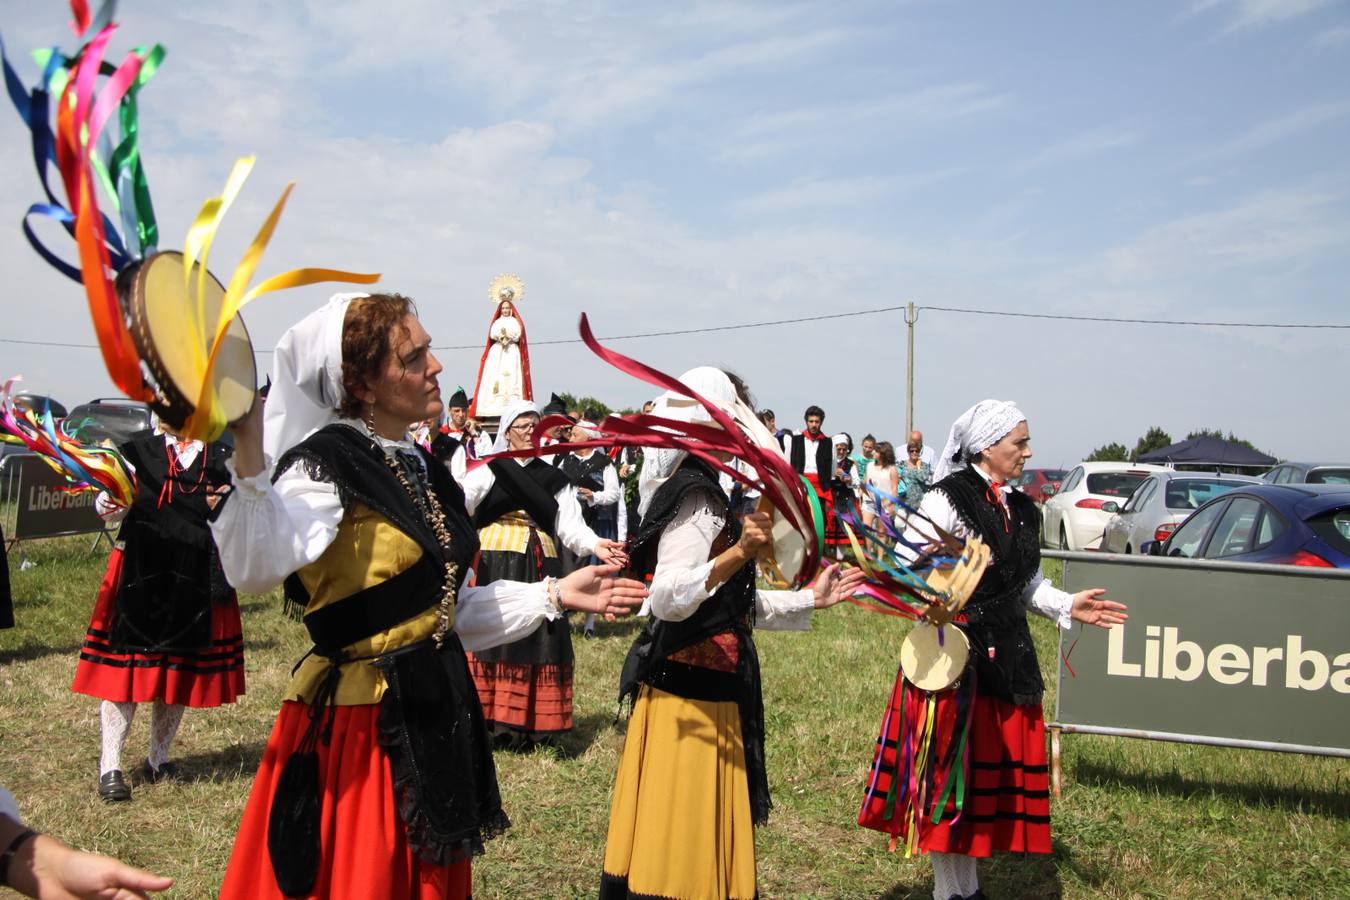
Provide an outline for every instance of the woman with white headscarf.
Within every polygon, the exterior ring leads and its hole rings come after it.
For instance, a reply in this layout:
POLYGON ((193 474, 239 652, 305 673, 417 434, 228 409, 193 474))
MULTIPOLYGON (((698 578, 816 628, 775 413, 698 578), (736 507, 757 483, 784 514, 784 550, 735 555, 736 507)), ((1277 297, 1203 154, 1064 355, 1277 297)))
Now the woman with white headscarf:
MULTIPOLYGON (((530 583, 562 575, 558 545, 566 546, 575 554, 618 565, 627 563, 620 543, 600 537, 586 524, 574 488, 560 469, 539 458, 489 458, 464 477, 465 505, 478 530, 480 548, 475 570, 479 581, 507 580, 530 583)), ((572 707, 573 649, 567 620, 542 621, 534 631, 518 640, 469 655, 469 665, 490 730, 497 735, 517 735, 529 744, 569 731, 573 726, 572 707)), ((492 453, 530 448, 540 412, 532 400, 516 400, 503 411, 492 453)))
POLYGON ((235 426, 234 489, 212 528, 227 577, 239 589, 258 594, 284 583, 287 602, 300 610, 315 646, 296 667, 259 769, 221 889, 222 898, 349 897, 464 898, 471 893, 470 858, 509 823, 501 808, 489 738, 465 660, 465 648, 480 650, 523 637, 570 608, 618 613, 644 595, 639 583, 614 579, 614 568, 582 570, 565 579, 471 585, 478 537, 450 472, 407 437, 410 424, 440 415, 439 364, 409 299, 396 294, 340 295, 287 331, 277 348, 263 429, 258 408, 235 426))
MULTIPOLYGON (((751 900, 756 894, 754 825, 766 819, 770 806, 764 763, 764 727, 758 663, 751 628, 808 629, 813 609, 830 607, 852 593, 863 577, 856 569, 844 576, 837 565, 828 567, 807 590, 757 591, 755 559, 770 538, 770 515, 755 512, 738 524, 715 470, 696 457, 676 450, 650 455, 644 468, 642 524, 631 546, 634 572, 652 573, 649 607, 652 617, 628 654, 621 679, 620 696, 634 701, 613 796, 600 894, 602 899, 664 897, 686 900, 751 900)), ((743 386, 719 369, 701 366, 678 379, 706 399, 729 408, 738 398, 752 406, 743 386)), ((665 394, 652 414, 686 422, 709 423, 706 409, 682 396, 665 394)))
MULTIPOLYGON (((1069 594, 1053 587, 1040 572, 1039 511, 1028 497, 1010 488, 1032 454, 1026 418, 1012 401, 984 400, 967 410, 953 426, 931 487, 918 508, 931 521, 960 539, 976 537, 990 547, 993 558, 963 610, 965 621, 956 623, 970 641, 970 668, 962 680, 974 679, 973 701, 954 688, 936 694, 935 722, 967 721, 956 711, 963 702, 970 702, 965 804, 957 817, 954 796, 943 800, 939 824, 921 812, 917 817, 917 846, 933 859, 936 899, 980 897, 975 860, 997 851, 1051 853, 1048 771, 1041 702, 1044 686, 1026 615, 1029 610, 1048 617, 1067 630, 1074 620, 1107 628, 1125 621, 1125 605, 1104 599, 1102 588, 1069 594)), ((860 824, 913 841, 902 805, 888 798, 897 768, 911 765, 901 749, 918 745, 899 730, 905 704, 923 703, 927 696, 902 678, 892 695, 859 820, 860 824)), ((959 753, 948 755, 958 725, 933 736, 932 757, 961 761, 959 753)), ((905 533, 906 542, 921 546, 927 537, 913 525, 905 533)))

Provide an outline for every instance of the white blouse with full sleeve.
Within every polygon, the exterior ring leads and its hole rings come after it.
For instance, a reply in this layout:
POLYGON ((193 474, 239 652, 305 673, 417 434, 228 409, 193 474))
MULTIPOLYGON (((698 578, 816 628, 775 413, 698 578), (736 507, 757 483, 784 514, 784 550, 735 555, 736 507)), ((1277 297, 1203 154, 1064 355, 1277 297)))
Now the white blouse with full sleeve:
MULTIPOLYGON (((601 538, 585 523, 575 488, 568 484, 554 495, 559 508, 554 532, 556 536, 566 547, 579 556, 593 555, 601 538)), ((495 476, 488 465, 480 465, 469 472, 461 483, 464 490, 466 510, 472 516, 495 482, 495 476)), ((532 460, 507 460, 524 466, 532 460)), ((538 523, 547 528, 549 523, 538 523)))
MULTIPOLYGON (((286 577, 318 559, 335 539, 344 512, 335 485, 311 478, 301 466, 291 466, 272 483, 265 472, 249 477, 238 477, 233 459, 225 461, 235 488, 211 527, 227 580, 238 590, 249 593, 262 593, 279 586, 286 577)), ((557 618, 547 601, 545 581, 533 584, 499 581, 483 586, 459 588, 454 628, 466 650, 477 651, 520 639, 534 631, 543 620, 557 618)), ((471 569, 461 581, 468 584, 472 579, 471 569)), ((360 423, 343 422, 364 431, 360 423)))
MULTIPOLYGON (((606 465, 602 471, 603 485, 602 490, 594 492, 583 502, 592 507, 619 503, 620 495, 620 487, 616 469, 614 465, 606 465)), ((579 457, 585 459, 589 458, 589 454, 585 457, 579 457)), ((592 453, 601 452, 592 450, 592 453)))
MULTIPOLYGON (((1023 593, 1022 601, 1026 608, 1054 621, 1060 629, 1068 630, 1072 625, 1071 614, 1073 595, 1054 587, 1038 569, 1023 593)), ((970 537, 971 531, 960 518, 944 492, 931 490, 924 494, 918 509, 934 523, 957 537, 964 539, 970 537)), ((928 533, 910 523, 904 534, 905 541, 923 545, 928 539, 928 533)), ((896 550, 911 563, 916 558, 917 552, 900 545, 896 550)), ((987 482, 992 479, 977 466, 973 469, 987 482)), ((1005 485, 1002 489, 1005 496, 1013 490, 1005 485)))
MULTIPOLYGON (((657 552, 657 563, 643 612, 665 621, 681 621, 688 618, 721 585, 715 585, 711 592, 706 586, 714 563, 708 557, 715 540, 724 528, 725 520, 720 510, 726 502, 715 500, 710 491, 691 490, 685 496, 673 519, 660 535, 657 552)), ((756 590, 756 627, 773 630, 809 630, 815 595, 809 588, 797 591, 777 590, 756 590)))

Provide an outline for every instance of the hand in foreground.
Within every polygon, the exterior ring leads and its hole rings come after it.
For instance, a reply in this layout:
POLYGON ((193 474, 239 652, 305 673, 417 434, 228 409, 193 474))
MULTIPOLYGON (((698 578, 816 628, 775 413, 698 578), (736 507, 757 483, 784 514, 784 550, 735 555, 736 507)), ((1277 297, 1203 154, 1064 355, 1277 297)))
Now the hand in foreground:
POLYGON ((865 574, 861 569, 854 567, 845 568, 836 562, 819 573, 811 587, 814 595, 814 606, 818 609, 828 608, 852 596, 865 579, 865 574))
POLYGON ((563 604, 566 609, 614 616, 630 614, 647 596, 646 586, 643 582, 632 579, 615 577, 621 568, 617 565, 600 565, 581 568, 559 580, 563 604))
POLYGON ((9 874, 11 885, 26 895, 51 900, 127 900, 148 897, 147 892, 167 890, 174 884, 172 879, 155 875, 126 865, 112 858, 75 850, 46 835, 39 835, 22 848, 11 862, 9 874))
POLYGON ((742 531, 737 545, 744 554, 747 559, 756 557, 765 546, 769 545, 772 539, 772 514, 768 512, 754 512, 746 515, 742 521, 742 531))
POLYGON ((624 567, 628 565, 628 557, 624 550, 623 543, 615 541, 602 539, 596 545, 594 551, 596 557, 606 564, 624 567))
POLYGON ((1125 613, 1126 605, 1104 598, 1105 589, 1088 589, 1074 595, 1070 614, 1074 620, 1108 629, 1117 624, 1123 624, 1129 616, 1125 613))

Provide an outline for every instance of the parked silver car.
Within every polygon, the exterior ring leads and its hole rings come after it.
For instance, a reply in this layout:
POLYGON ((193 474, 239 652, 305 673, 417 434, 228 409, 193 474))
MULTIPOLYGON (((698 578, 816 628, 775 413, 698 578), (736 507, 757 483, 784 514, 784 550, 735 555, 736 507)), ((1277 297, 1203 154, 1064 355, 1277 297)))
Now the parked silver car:
POLYGON ((1123 505, 1111 501, 1103 505, 1103 511, 1116 513, 1106 525, 1100 549, 1105 552, 1136 553, 1145 542, 1164 540, 1195 510, 1211 499, 1243 485, 1261 483, 1259 478, 1237 475, 1183 471, 1154 472, 1139 485, 1123 505))

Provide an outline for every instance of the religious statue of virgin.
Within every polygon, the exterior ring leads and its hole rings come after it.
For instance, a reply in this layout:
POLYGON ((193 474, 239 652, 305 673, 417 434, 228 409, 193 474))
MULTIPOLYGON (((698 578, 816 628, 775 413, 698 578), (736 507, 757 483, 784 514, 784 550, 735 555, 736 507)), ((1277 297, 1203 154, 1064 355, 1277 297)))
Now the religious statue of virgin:
POLYGON ((472 418, 499 416, 513 400, 532 400, 532 386, 530 374, 526 330, 517 305, 523 294, 523 284, 517 276, 503 273, 493 280, 488 294, 496 307, 490 324, 485 349, 481 358, 478 379, 469 413, 472 418))

